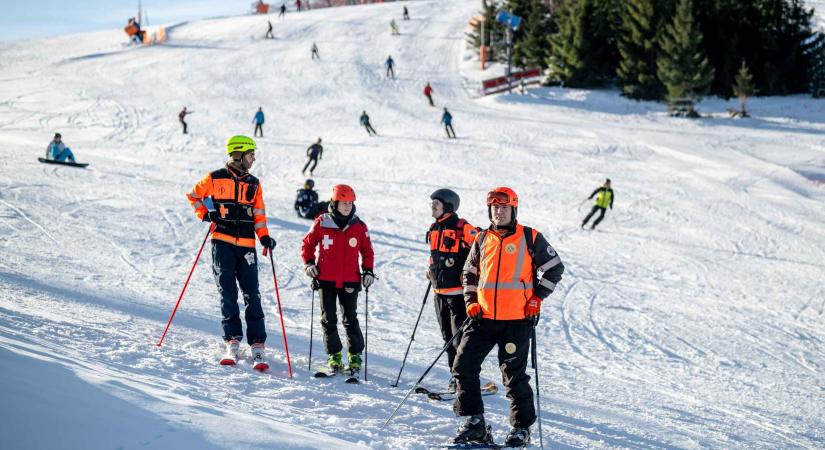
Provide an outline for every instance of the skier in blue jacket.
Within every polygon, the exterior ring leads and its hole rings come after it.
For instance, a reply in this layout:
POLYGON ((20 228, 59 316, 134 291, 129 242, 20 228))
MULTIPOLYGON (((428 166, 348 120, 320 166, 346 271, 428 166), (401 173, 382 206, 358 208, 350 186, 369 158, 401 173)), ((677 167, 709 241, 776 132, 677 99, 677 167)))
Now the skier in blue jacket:
POLYGON ((452 126, 452 116, 445 106, 444 111, 441 119, 441 123, 443 123, 445 127, 445 130, 447 133, 448 138, 456 138, 456 136, 452 126))
POLYGON ((263 133, 262 126, 265 121, 264 114, 260 106, 259 109, 255 115, 253 121, 255 124, 254 136, 257 137, 258 130, 260 132, 260 137, 263 137, 263 133))

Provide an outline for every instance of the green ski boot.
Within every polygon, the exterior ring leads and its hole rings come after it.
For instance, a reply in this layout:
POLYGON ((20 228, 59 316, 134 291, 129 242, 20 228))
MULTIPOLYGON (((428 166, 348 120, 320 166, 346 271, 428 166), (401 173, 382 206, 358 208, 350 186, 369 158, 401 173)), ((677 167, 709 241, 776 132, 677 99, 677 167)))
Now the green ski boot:
POLYGON ((337 352, 332 354, 329 354, 328 359, 328 365, 329 371, 333 373, 337 373, 342 371, 342 352, 337 352))

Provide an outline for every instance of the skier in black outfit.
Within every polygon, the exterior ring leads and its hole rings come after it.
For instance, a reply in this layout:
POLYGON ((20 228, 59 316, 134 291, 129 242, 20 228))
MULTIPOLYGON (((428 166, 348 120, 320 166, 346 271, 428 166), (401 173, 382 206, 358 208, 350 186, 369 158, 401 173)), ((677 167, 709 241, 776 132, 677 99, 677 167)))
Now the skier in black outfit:
POLYGON ((266 39, 274 39, 273 30, 273 24, 272 26, 271 21, 268 20, 268 28, 267 32, 265 36, 266 39))
POLYGON ((309 159, 302 170, 302 174, 304 174, 311 163, 313 166, 309 169, 311 177, 317 165, 318 161, 322 156, 323 152, 323 148, 321 144, 322 141, 320 137, 319 137, 316 143, 313 144, 308 147, 306 153, 309 159))
POLYGON ((389 55, 385 63, 386 69, 386 77, 389 78, 395 79, 394 70, 394 61, 392 57, 390 56, 389 55))
POLYGON ((597 196, 596 201, 588 215, 586 216, 581 225, 583 229, 587 223, 594 214, 598 211, 600 214, 592 224, 591 229, 594 229, 603 220, 607 208, 613 209, 613 202, 615 195, 611 187, 611 181, 609 178, 605 181, 604 185, 594 190, 588 198, 591 199, 595 196, 597 196))
POLYGON ((448 138, 456 138, 454 130, 452 126, 452 116, 445 106, 444 111, 442 116, 441 121, 444 125, 448 138))
MULTIPOLYGON (((472 244, 479 230, 468 222, 458 217, 457 212, 460 202, 458 194, 449 189, 443 188, 435 191, 430 195, 432 216, 436 220, 430 227, 426 238, 430 248, 430 255, 427 276, 432 283, 436 315, 444 342, 448 342, 467 318, 463 296, 463 288, 461 278, 462 270, 472 244)), ((452 367, 460 340, 456 339, 446 352, 448 367, 452 367)), ((456 385, 455 378, 451 378, 448 388, 448 392, 455 392, 456 385)))
POLYGON ((315 185, 313 179, 307 179, 302 189, 298 189, 294 209, 299 217, 312 220, 320 213, 326 211, 328 208, 329 202, 318 202, 318 193, 313 189, 315 185))
POLYGON ((311 54, 312 60, 318 59, 319 61, 320 59, 320 57, 318 48, 315 42, 313 42, 313 44, 311 48, 311 54))
POLYGON ((407 6, 404 6, 403 9, 403 20, 410 20, 409 12, 407 6))
POLYGON ((369 116, 367 115, 366 111, 363 111, 361 116, 360 117, 360 121, 361 125, 365 127, 369 135, 372 136, 373 134, 377 135, 377 133, 371 125, 369 116))
POLYGON ((281 8, 280 6, 279 16, 277 17, 284 17, 286 12, 286 8, 285 4, 282 3, 281 8))

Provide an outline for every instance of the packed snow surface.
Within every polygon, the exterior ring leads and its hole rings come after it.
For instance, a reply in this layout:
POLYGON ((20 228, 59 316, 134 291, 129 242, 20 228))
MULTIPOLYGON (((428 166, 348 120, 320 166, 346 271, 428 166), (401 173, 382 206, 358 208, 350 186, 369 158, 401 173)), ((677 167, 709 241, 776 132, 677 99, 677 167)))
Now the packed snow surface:
MULTIPOLYGON (((509 185, 520 194, 519 220, 545 233, 568 268, 555 293, 544 302, 538 340, 544 442, 551 448, 825 448, 825 149, 825 102, 804 96, 750 100, 751 119, 729 119, 725 111, 738 102, 709 99, 698 106, 707 117, 692 121, 667 117, 661 104, 631 102, 614 92, 545 88, 479 99, 477 82, 486 77, 465 47, 466 22, 480 8, 477 0, 435 0, 408 3, 413 20, 401 21, 400 3, 319 10, 273 19, 276 39, 263 40, 267 17, 244 16, 177 24, 168 28, 169 42, 155 47, 129 47, 121 30, 0 44, 0 360, 3 448, 351 448, 422 449, 451 437, 458 424, 449 405, 413 396, 386 430, 379 427, 442 346, 430 298, 398 389, 392 387, 424 295, 430 192, 445 186, 462 195, 460 213, 475 225, 486 226, 485 192, 496 185, 509 185), (235 368, 219 366, 220 312, 207 244, 163 348, 155 347, 208 227, 195 218, 184 196, 201 177, 224 164, 224 141, 233 134, 252 134, 252 116, 260 105, 268 117, 252 172, 262 180, 270 233, 276 238, 275 265, 295 377, 288 379, 269 260, 260 256, 260 285, 266 308, 272 371, 258 375, 245 362, 235 368), (308 366, 312 296, 297 251, 310 222, 295 217, 292 207, 308 145, 321 136, 326 150, 313 178, 322 197, 338 182, 356 188, 358 214, 370 227, 379 279, 369 294, 369 381, 359 385, 312 378, 308 366), (578 229, 590 205, 586 197, 608 177, 612 178, 617 200, 596 232, 578 229), (89 168, 77 169, 37 163, 55 130, 89 168), (453 113, 458 140, 447 140, 438 120, 444 105, 453 113), (379 136, 369 138, 357 119, 366 109, 379 136), (396 61, 396 80, 385 79, 382 64, 390 53, 396 61), (189 135, 182 135, 176 114, 188 106, 189 135), (438 108, 430 107, 420 91, 430 81, 438 108), (310 60, 311 43, 318 43, 322 60, 310 60), (400 24, 401 36, 388 33, 391 18, 400 24)), ((507 431, 508 400, 501 394, 485 398, 487 419, 500 441, 507 431)), ((423 383, 439 389, 450 377, 442 360, 423 383)), ((501 382, 493 352, 484 364, 482 377, 501 382)), ((324 356, 316 322, 312 362, 319 368, 324 356)), ((361 294, 361 326, 367 325, 361 294)))

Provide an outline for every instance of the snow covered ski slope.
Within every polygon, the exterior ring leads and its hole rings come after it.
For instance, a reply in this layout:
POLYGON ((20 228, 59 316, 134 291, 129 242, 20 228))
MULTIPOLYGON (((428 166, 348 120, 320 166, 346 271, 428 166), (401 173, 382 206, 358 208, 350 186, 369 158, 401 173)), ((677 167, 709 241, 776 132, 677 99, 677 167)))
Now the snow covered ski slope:
MULTIPOLYGON (((481 75, 463 48, 466 22, 480 8, 477 0, 408 1, 412 20, 400 21, 401 3, 317 10, 273 20, 276 39, 264 40, 266 18, 246 16, 170 25, 167 45, 128 48, 121 30, 0 44, 0 362, 3 448, 356 448, 423 449, 452 435, 458 425, 449 404, 413 395, 386 432, 378 428, 442 346, 431 306, 427 306, 398 389, 392 387, 424 293, 430 192, 448 186, 462 195, 460 213, 475 225, 486 226, 485 193, 494 186, 509 185, 520 195, 519 221, 545 233, 568 267, 558 290, 544 304, 538 335, 544 439, 555 448, 739 448, 825 448, 825 109, 825 103, 801 96, 751 101, 752 120, 728 120, 723 111, 735 103, 707 99, 698 109, 714 117, 691 121, 665 117, 662 105, 625 101, 616 92, 551 89, 479 99, 475 92, 481 75), (204 174, 223 165, 225 139, 234 134, 252 134, 252 118, 259 105, 268 116, 252 173, 262 180, 270 231, 278 242, 274 255, 295 377, 288 380, 268 261, 261 257, 260 282, 266 308, 270 373, 256 374, 248 364, 248 347, 238 367, 220 367, 220 309, 207 250, 199 263, 164 347, 154 348, 206 231, 183 196, 204 174), (310 292, 298 253, 308 222, 295 217, 292 207, 307 146, 322 136, 326 151, 315 172, 316 189, 325 196, 336 182, 356 188, 358 214, 370 227, 379 279, 370 291, 368 381, 354 385, 311 377, 323 357, 316 323, 313 370, 307 370, 310 329, 310 292), (595 232, 578 229, 590 203, 584 200, 608 176, 614 181, 615 206, 595 232), (81 170, 37 163, 56 130, 88 168, 81 170), (448 141, 439 122, 444 105, 452 112, 457 139, 448 141), (367 110, 379 135, 370 138, 357 120, 367 110), (383 64, 389 54, 396 60, 396 81, 385 79, 383 64), (187 105, 189 134, 182 135, 176 114, 187 105), (437 108, 430 107, 421 90, 430 81, 437 108), (319 46, 321 61, 309 59, 313 41, 319 46), (389 35, 391 18, 400 25, 400 36, 389 35)), ((500 443, 507 430, 508 401, 502 394, 485 398, 487 419, 500 443)), ((450 375, 442 360, 424 382, 435 391, 445 387, 450 375)), ((483 378, 501 381, 493 355, 484 364, 483 378)))

